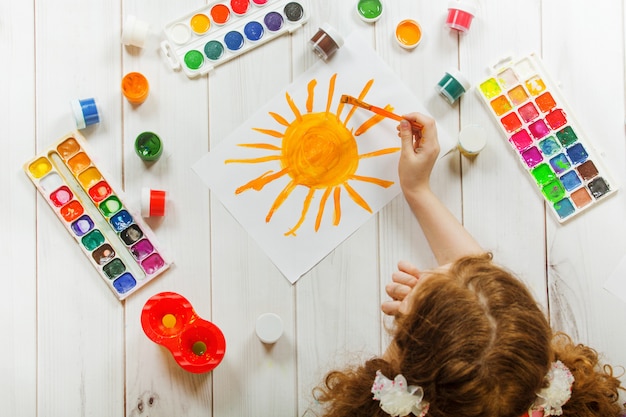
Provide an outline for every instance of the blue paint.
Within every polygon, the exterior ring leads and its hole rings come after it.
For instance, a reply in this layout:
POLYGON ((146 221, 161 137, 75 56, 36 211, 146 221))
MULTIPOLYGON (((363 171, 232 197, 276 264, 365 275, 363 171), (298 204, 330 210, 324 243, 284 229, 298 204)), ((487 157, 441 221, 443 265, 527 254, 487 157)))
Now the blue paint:
POLYGON ((561 219, 565 218, 571 215, 575 212, 575 209, 571 201, 567 198, 564 199, 554 204, 554 208, 561 219))
POLYGON ((264 31, 263 27, 260 23, 255 21, 251 21, 245 25, 244 29, 244 33, 249 40, 253 41, 257 41, 263 37, 264 31))
POLYGON ((121 210, 112 217, 111 216, 110 222, 116 232, 120 232, 128 227, 133 223, 133 219, 131 215, 125 210, 121 210))
POLYGON ((242 48, 244 44, 244 38, 242 34, 236 31, 231 31, 226 34, 224 38, 224 42, 229 50, 235 51, 242 48))
POLYGON ((134 277, 130 273, 126 272, 116 279, 113 283, 114 287, 118 293, 123 294, 129 291, 136 286, 136 281, 134 277))
POLYGON ((571 167, 571 163, 570 162, 565 155, 566 154, 561 153, 554 157, 550 160, 550 163, 555 172, 558 174, 562 173, 566 171, 571 167))
POLYGON ((77 99, 72 101, 71 104, 75 119, 76 123, 78 129, 83 129, 88 126, 98 123, 100 120, 97 106, 94 98, 88 98, 86 99, 77 99))
POLYGON ((582 183, 581 179, 579 177, 576 173, 575 171, 569 171, 560 178, 560 179, 567 191, 571 191, 579 187, 582 183))
POLYGON ((567 153, 569 158, 575 166, 587 160, 588 156, 587 152, 581 143, 578 143, 567 149, 567 153))
POLYGON ((284 23, 284 19, 281 14, 273 11, 267 14, 264 18, 264 22, 267 27, 269 31, 276 32, 282 28, 284 23))

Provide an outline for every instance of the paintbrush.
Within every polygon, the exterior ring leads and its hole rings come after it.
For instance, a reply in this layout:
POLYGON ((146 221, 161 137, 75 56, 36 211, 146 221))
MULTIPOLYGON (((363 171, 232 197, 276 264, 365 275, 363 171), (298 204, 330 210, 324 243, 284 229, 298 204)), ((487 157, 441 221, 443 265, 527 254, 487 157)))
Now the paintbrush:
MULTIPOLYGON (((384 109, 364 102, 354 97, 347 95, 342 95, 340 101, 341 103, 345 103, 360 107, 368 110, 382 116, 393 119, 398 121, 405 120, 402 116, 393 113, 384 109)), ((421 131, 424 127, 419 123, 412 121, 408 121, 412 126, 414 130, 417 130, 419 136, 421 137, 421 131)))

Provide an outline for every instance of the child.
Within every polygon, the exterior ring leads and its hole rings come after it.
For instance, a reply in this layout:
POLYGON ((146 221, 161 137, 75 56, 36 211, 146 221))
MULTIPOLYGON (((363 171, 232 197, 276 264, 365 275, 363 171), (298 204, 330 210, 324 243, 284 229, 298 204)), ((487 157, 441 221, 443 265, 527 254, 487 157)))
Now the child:
POLYGON ((383 313, 396 317, 392 341, 384 354, 356 367, 328 372, 324 382, 313 391, 324 409, 324 416, 357 416, 500 417, 545 416, 552 415, 617 417, 622 412, 618 392, 622 387, 609 365, 601 366, 596 352, 589 347, 574 344, 565 334, 553 334, 546 318, 525 286, 509 272, 491 262, 491 255, 486 253, 432 192, 429 185, 430 175, 439 151, 435 121, 417 112, 404 116, 423 125, 421 138, 412 131, 409 123, 403 119, 398 128, 402 144, 399 166, 399 177, 404 196, 417 219, 440 266, 432 271, 421 271, 409 263, 400 262, 385 290, 392 300, 382 303, 383 313))

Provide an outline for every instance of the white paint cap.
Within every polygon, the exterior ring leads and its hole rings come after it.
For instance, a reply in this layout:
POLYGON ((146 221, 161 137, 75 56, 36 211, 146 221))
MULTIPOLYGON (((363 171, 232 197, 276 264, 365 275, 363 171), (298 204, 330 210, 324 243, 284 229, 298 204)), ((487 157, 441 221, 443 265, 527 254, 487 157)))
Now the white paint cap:
POLYGON ((149 23, 139 20, 133 15, 129 15, 126 20, 124 26, 121 39, 122 44, 127 45, 131 45, 139 47, 143 47, 148 36, 149 30, 149 23))
POLYGON ((270 344, 274 343, 282 336, 283 330, 283 321, 277 314, 271 313, 264 313, 257 318, 256 325, 256 334, 263 343, 270 344))
POLYGON ((478 125, 468 125, 460 131, 458 139, 458 146, 460 151, 465 154, 471 156, 476 155, 486 146, 486 132, 482 126, 478 125))

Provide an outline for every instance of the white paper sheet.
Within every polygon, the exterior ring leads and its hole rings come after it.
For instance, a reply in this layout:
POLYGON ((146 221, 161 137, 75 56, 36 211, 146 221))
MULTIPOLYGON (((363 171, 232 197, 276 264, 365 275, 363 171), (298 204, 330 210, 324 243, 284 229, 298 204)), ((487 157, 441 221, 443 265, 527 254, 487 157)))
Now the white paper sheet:
MULTIPOLYGON (((397 170, 399 151, 387 154, 358 159, 358 167, 353 177, 335 187, 305 184, 301 179, 296 179, 296 185, 288 192, 293 175, 285 174, 267 182, 258 190, 249 188, 236 194, 236 190, 260 176, 276 174, 283 169, 293 168, 288 159, 251 163, 229 162, 224 161, 249 159, 287 155, 284 139, 252 129, 265 129, 283 134, 288 129, 284 122, 293 128, 301 125, 295 113, 307 114, 307 99, 314 104, 310 113, 326 112, 331 77, 336 73, 333 98, 328 112, 336 115, 342 93, 358 97, 370 79, 375 80, 362 100, 378 107, 392 105, 396 114, 418 111, 428 113, 420 102, 372 49, 356 35, 351 35, 337 54, 328 62, 320 61, 297 79, 193 166, 194 170, 236 219, 251 235, 290 282, 294 283, 396 196, 401 192, 398 181, 397 170), (335 188, 339 188, 341 216, 339 224, 333 225, 336 212, 334 198, 335 188), (315 226, 324 192, 330 188, 330 194, 323 207, 323 213, 317 232, 315 226), (281 192, 288 193, 282 204, 274 210, 268 222, 267 217, 281 192), (366 180, 361 177, 374 178, 394 183, 386 188, 366 180), (349 194, 350 188, 369 205, 370 212, 357 203, 358 197, 349 194), (240 144, 269 144, 270 148, 244 147, 240 144), (315 190, 307 210, 303 207, 311 189, 315 190), (284 235, 298 225, 304 212, 304 220, 293 234, 284 235), (308 90, 312 79, 317 81, 312 94, 308 90), (280 115, 284 120, 282 125, 271 113, 280 115), (293 100, 291 108, 285 94, 293 100)), ((397 121, 384 119, 359 136, 350 135, 356 142, 358 155, 401 146, 396 131, 397 121)), ((345 125, 353 133, 375 114, 363 109, 356 109, 345 125)), ((457 143, 442 129, 438 129, 442 156, 457 143)), ((353 106, 345 105, 339 119, 344 122, 353 106)), ((353 160, 357 159, 353 153, 346 152, 353 160)))

